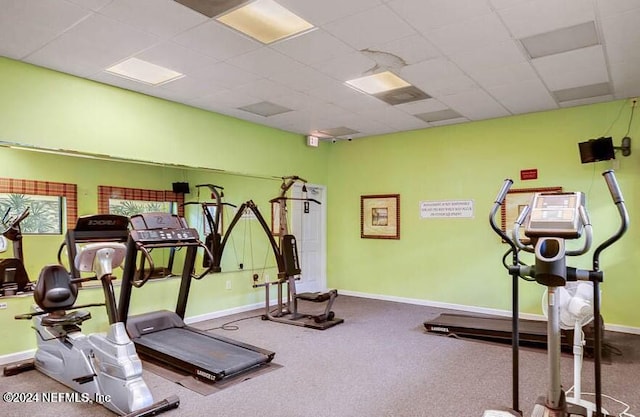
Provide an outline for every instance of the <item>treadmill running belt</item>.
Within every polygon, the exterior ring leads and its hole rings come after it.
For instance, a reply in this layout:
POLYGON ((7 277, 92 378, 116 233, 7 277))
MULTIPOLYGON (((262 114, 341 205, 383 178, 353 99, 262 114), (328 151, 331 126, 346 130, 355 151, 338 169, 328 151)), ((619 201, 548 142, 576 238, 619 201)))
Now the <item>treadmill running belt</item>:
POLYGON ((184 328, 170 328, 160 331, 146 334, 133 340, 137 344, 159 352, 210 371, 215 374, 223 373, 228 376, 240 372, 269 361, 268 357, 261 353, 221 341, 212 336, 194 332, 184 328))

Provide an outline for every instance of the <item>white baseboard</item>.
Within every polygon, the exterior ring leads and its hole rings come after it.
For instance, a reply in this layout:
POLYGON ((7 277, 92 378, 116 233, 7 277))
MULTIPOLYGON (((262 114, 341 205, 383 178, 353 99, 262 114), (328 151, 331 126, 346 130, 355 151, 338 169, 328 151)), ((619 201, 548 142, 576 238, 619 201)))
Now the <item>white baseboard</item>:
MULTIPOLYGON (((200 315, 188 317, 184 320, 186 324, 191 324, 227 316, 257 309, 264 308, 265 304, 264 302, 255 303, 247 305, 223 310, 216 311, 200 315)), ((270 303, 273 305, 277 302, 273 301, 270 303)))
MULTIPOLYGON (((367 293, 345 290, 339 290, 338 293, 342 295, 373 299, 417 305, 447 309, 455 310, 478 314, 489 314, 507 317, 511 317, 511 310, 506 310, 496 309, 433 301, 427 300, 367 293)), ((640 335, 640 328, 614 324, 605 323, 605 330, 610 331, 640 335)), ((542 314, 520 313, 520 317, 524 319, 546 321, 546 319, 542 314)))
POLYGON ((36 349, 32 349, 28 350, 4 355, 0 355, 0 365, 5 365, 11 363, 25 361, 33 358, 35 354, 36 349))

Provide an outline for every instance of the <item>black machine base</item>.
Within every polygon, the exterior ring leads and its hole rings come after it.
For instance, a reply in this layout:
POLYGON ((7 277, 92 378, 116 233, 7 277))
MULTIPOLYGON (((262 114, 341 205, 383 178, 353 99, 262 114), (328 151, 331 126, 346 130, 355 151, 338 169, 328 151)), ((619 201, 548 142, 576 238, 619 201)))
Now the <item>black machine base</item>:
MULTIPOLYGON (((428 332, 449 336, 477 339, 510 344, 512 335, 512 321, 510 317, 448 313, 444 313, 434 319, 425 321, 424 326, 428 332)), ((519 336, 521 345, 543 348, 547 346, 547 321, 519 319, 519 336)), ((583 328, 586 343, 584 347, 585 355, 589 356, 593 354, 594 344, 594 328, 592 323, 583 328)), ((563 330, 561 332, 561 346, 564 351, 571 352, 573 348, 573 330, 563 330)))
POLYGON ((171 368, 188 372, 196 378, 210 382, 214 382, 252 370, 270 362, 276 354, 252 345, 237 341, 217 335, 213 335, 185 325, 178 315, 169 311, 159 311, 130 317, 126 327, 139 355, 164 364, 171 368))

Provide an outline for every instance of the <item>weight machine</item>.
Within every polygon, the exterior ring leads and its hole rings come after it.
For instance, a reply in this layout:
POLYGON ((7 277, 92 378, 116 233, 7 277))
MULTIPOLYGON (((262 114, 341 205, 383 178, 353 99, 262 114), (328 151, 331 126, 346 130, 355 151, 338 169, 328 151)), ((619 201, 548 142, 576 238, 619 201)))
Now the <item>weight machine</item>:
POLYGON ((306 180, 297 176, 288 176, 282 178, 279 196, 269 201, 278 207, 279 230, 276 234, 278 240, 277 243, 270 228, 254 202, 250 200, 242 204, 231 222, 225 235, 220 245, 220 258, 225 247, 232 230, 248 209, 253 213, 266 234, 275 257, 278 270, 277 279, 273 281, 258 282, 259 278, 258 274, 253 274, 254 288, 265 287, 265 312, 262 319, 323 330, 341 323, 343 319, 335 317, 335 313, 331 309, 338 294, 337 290, 333 289, 325 292, 310 292, 298 293, 296 289, 296 281, 300 279, 301 270, 299 262, 296 239, 288 230, 287 201, 302 201, 307 213, 309 203, 321 204, 319 201, 306 196, 306 180), (319 314, 310 314, 299 311, 298 304, 300 300, 315 303, 326 303, 323 312, 319 314), (303 183, 303 197, 299 198, 286 196, 288 192, 297 181, 303 183), (271 309, 270 290, 273 285, 277 290, 277 301, 275 309, 271 309))

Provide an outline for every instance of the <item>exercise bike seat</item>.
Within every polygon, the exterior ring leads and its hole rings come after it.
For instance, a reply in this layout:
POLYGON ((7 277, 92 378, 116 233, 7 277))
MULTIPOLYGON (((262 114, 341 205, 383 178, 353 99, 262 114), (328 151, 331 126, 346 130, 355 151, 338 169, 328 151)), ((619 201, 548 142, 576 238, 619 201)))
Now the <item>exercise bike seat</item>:
POLYGON ((43 268, 36 283, 34 290, 34 299, 37 305, 44 311, 49 312, 64 310, 72 308, 77 298, 78 288, 77 284, 71 282, 71 277, 67 270, 61 265, 48 265, 43 268))

